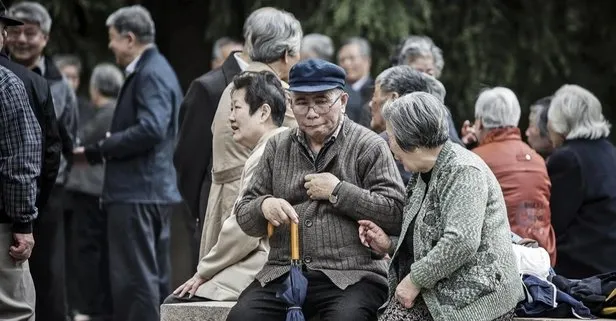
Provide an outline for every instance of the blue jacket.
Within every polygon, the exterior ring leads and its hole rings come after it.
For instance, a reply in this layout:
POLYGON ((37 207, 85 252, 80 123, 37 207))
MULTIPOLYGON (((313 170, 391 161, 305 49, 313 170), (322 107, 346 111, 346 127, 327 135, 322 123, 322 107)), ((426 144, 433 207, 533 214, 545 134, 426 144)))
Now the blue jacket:
POLYGON ((178 129, 178 120, 179 108, 183 95, 175 73, 166 59, 153 47, 144 51, 136 65, 135 69, 126 79, 118 98, 110 130, 111 135, 107 139, 86 148, 86 156, 91 164, 99 162, 104 158, 106 162, 102 201, 107 202, 171 204, 181 202, 181 197, 176 185, 176 174, 173 164, 173 157, 178 129))

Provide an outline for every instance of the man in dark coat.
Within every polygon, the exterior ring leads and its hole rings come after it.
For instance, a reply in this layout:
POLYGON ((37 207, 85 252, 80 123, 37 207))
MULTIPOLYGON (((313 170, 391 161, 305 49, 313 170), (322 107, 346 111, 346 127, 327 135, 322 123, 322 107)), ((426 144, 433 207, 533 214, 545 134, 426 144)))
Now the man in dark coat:
POLYGON ((242 69, 238 61, 247 62, 248 58, 240 52, 234 52, 228 57, 220 68, 211 71, 199 77, 192 82, 180 107, 180 115, 181 125, 178 142, 174 156, 174 163, 177 171, 178 181, 178 187, 189 210, 192 224, 199 219, 199 225, 191 224, 188 229, 195 237, 193 247, 193 262, 190 266, 194 268, 197 264, 202 228, 203 217, 207 207, 207 203, 211 182, 212 134, 211 126, 221 96, 225 88, 242 69))
POLYGON ((173 163, 173 152, 177 141, 179 108, 183 96, 177 77, 170 64, 155 46, 155 25, 149 12, 141 5, 122 7, 110 15, 106 23, 109 33, 109 47, 116 57, 116 62, 124 68, 127 77, 119 94, 108 137, 97 143, 75 150, 75 162, 83 162, 85 157, 90 165, 105 162, 105 171, 102 201, 107 223, 110 280, 114 319, 125 321, 159 321, 159 306, 170 292, 170 221, 173 208, 182 201, 176 185, 177 178, 173 163))

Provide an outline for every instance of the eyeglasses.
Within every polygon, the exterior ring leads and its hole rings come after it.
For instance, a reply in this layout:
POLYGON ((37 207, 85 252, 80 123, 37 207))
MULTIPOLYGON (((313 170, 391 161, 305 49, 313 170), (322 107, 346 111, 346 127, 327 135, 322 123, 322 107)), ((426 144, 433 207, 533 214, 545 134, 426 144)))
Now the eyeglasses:
POLYGON ((6 28, 7 32, 7 37, 11 39, 16 39, 20 37, 22 32, 27 40, 31 40, 35 38, 39 35, 40 31, 41 30, 35 27, 13 26, 11 26, 6 28))
POLYGON ((306 115, 309 111, 312 108, 317 115, 322 115, 326 114, 330 111, 332 106, 340 99, 343 94, 341 94, 330 104, 327 98, 318 98, 315 100, 313 105, 309 104, 308 101, 302 98, 302 101, 299 103, 294 101, 292 105, 293 112, 302 115, 306 115))

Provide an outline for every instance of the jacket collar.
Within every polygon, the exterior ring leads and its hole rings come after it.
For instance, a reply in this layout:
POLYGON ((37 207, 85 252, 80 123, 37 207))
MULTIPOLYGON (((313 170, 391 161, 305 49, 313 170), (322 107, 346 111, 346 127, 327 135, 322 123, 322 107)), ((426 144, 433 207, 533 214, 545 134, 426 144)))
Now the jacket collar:
POLYGON ((152 45, 143 51, 143 52, 140 56, 136 58, 137 61, 135 65, 134 64, 134 69, 129 72, 128 71, 130 64, 126 68, 127 73, 130 75, 134 74, 134 73, 139 71, 152 57, 158 53, 158 48, 154 45, 152 45))
POLYGON ((288 129, 287 127, 282 126, 269 131, 262 135, 260 139, 258 141, 254 149, 257 149, 262 146, 266 144, 269 139, 277 134, 282 132, 288 129))
POLYGON ((509 140, 516 140, 521 141, 521 136, 520 129, 516 127, 506 127, 500 128, 490 129, 480 144, 481 145, 488 144, 494 142, 499 142, 509 140))
POLYGON ((234 55, 239 52, 242 52, 240 51, 236 51, 231 53, 224 62, 221 68, 223 75, 225 79, 225 82, 227 85, 232 81, 233 77, 241 72, 241 68, 236 60, 234 55))
POLYGON ((44 74, 42 75, 45 79, 58 81, 56 80, 62 80, 63 78, 62 74, 53 61, 51 57, 45 56, 43 57, 44 69, 44 74))

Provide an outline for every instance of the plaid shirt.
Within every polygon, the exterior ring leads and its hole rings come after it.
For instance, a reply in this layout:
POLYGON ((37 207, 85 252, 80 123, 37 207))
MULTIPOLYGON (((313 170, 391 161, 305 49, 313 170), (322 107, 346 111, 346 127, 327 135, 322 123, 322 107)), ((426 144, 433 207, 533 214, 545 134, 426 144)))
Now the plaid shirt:
POLYGON ((40 128, 33 112, 29 105, 28 98, 23 82, 7 69, 0 66, 0 207, 0 218, 4 221, 9 220, 13 225, 13 232, 30 233, 32 228, 32 222, 37 216, 37 209, 35 205, 37 190, 37 179, 40 174, 41 162, 42 135, 40 128))

